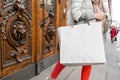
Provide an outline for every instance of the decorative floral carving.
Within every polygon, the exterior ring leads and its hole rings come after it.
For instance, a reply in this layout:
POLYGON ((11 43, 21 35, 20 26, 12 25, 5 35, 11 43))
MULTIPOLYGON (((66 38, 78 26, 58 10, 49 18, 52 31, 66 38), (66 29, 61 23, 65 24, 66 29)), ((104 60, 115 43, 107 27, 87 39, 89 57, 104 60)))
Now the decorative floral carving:
POLYGON ((42 39, 45 39, 43 43, 43 52, 46 53, 55 49, 55 43, 56 37, 55 39, 56 35, 56 30, 55 25, 53 20, 55 15, 54 14, 53 12, 49 12, 47 17, 46 18, 41 24, 41 25, 43 28, 44 38, 42 39))
POLYGON ((28 10, 31 10, 31 5, 27 6, 28 4, 27 2, 29 1, 29 4, 32 4, 31 2, 33 1, 26 0, 2 0, 3 5, 2 8, 0 15, 2 15, 2 22, 0 23, 4 23, 1 26, 1 31, 4 36, 2 37, 4 38, 2 42, 3 42, 3 47, 2 45, 3 49, 2 54, 3 62, 2 64, 3 68, 14 64, 19 62, 23 62, 23 61, 31 58, 31 52, 32 54, 31 47, 32 47, 31 40, 31 34, 32 36, 31 29, 31 24, 32 26, 31 19, 31 14, 32 12, 28 10), (8 50, 7 48, 8 46, 8 50))
MULTIPOLYGON (((18 62, 22 62, 26 59, 18 56, 21 54, 25 54, 29 52, 25 49, 23 49, 19 51, 20 52, 14 51, 14 50, 9 52, 10 55, 14 57, 17 61, 18 62)), ((29 59, 29 58, 28 57, 28 59, 29 59)))
POLYGON ((20 21, 14 21, 12 25, 11 26, 11 30, 10 28, 11 32, 11 36, 12 36, 14 40, 18 41, 19 43, 23 45, 24 44, 26 43, 27 34, 27 30, 25 25, 24 22, 20 21))
POLYGON ((49 23, 46 31, 48 35, 51 40, 55 38, 55 32, 56 34, 55 25, 53 23, 49 23))

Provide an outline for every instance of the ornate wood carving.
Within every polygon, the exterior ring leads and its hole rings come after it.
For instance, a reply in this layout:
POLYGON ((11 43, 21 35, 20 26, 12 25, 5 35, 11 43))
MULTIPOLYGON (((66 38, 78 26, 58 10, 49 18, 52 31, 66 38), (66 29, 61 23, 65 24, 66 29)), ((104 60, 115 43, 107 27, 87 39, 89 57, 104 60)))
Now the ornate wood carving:
POLYGON ((3 68, 17 63, 22 62, 26 60, 31 59, 31 52, 32 54, 31 47, 32 47, 31 38, 32 34, 31 33, 31 25, 32 27, 31 20, 31 16, 32 12, 29 10, 31 10, 31 6, 32 2, 31 4, 32 1, 26 0, 3 0, 3 8, 1 12, 2 18, 1 26, 2 42, 2 47, 3 45, 2 51, 3 49, 2 54, 2 66, 3 68), (30 3, 27 3, 28 2, 30 3))
POLYGON ((53 12, 49 12, 47 17, 41 24, 42 27, 43 25, 43 35, 44 33, 43 38, 43 53, 45 53, 49 52, 53 50, 55 50, 55 49, 56 45, 55 47, 56 43, 55 45, 56 41, 55 43, 56 39, 56 30, 54 22, 54 20, 53 20, 55 15, 54 14, 53 12))
MULTIPOLYGON (((1 61, 2 55, 1 57, 2 52, 1 39, 1 38, 0 39, 0 79, 2 75, 2 66, 1 68, 2 64, 2 59, 1 61)), ((2 30, 2 24, 1 19, 2 15, 1 17, 2 4, 2 1, 0 0, 0 32, 3 31, 2 30)), ((0 33, 0 38, 1 37, 1 34, 2 33, 0 33)))
POLYGON ((52 51, 53 50, 55 50, 56 46, 56 24, 55 26, 56 19, 55 21, 56 18, 55 13, 56 15, 55 8, 56 4, 56 0, 44 0, 44 9, 45 7, 46 14, 43 15, 47 15, 46 16, 45 20, 41 21, 41 25, 43 28, 43 53, 48 53, 52 51))

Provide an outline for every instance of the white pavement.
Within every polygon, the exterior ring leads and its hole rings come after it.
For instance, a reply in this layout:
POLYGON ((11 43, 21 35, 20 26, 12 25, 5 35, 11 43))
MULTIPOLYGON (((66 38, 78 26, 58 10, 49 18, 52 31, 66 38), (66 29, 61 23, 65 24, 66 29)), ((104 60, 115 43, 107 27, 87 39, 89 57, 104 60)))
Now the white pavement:
MULTIPOLYGON (((81 66, 75 66, 73 67, 66 67, 60 74, 57 79, 58 80, 80 80, 80 78, 81 72, 80 74, 81 70, 81 66)), ((90 80, 106 80, 105 77, 107 73, 106 73, 105 69, 105 65, 101 65, 97 66, 93 66, 93 68, 90 80)), ((53 69, 55 65, 52 65, 52 66, 42 72, 41 73, 41 74, 31 79, 32 80, 47 80, 45 79, 49 77, 51 72, 53 69)))

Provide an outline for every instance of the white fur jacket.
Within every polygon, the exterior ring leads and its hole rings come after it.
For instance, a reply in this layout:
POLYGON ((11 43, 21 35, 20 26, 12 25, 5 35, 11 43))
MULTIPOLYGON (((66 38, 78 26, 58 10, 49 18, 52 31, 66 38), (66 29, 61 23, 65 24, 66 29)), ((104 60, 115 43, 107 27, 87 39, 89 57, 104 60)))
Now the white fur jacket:
POLYGON ((73 20, 78 21, 91 20, 95 19, 93 8, 91 0, 72 0, 70 9, 68 11, 68 22, 67 20, 68 25, 73 25, 73 23, 74 25, 73 20))

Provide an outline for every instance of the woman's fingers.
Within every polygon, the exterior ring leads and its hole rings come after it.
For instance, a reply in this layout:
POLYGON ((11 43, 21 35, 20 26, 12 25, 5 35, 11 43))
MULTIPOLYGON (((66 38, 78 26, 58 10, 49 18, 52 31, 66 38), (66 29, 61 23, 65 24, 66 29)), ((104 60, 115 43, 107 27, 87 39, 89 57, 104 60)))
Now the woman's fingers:
POLYGON ((95 13, 95 18, 98 20, 103 20, 105 18, 105 14, 101 13, 97 13, 96 15, 95 13))

